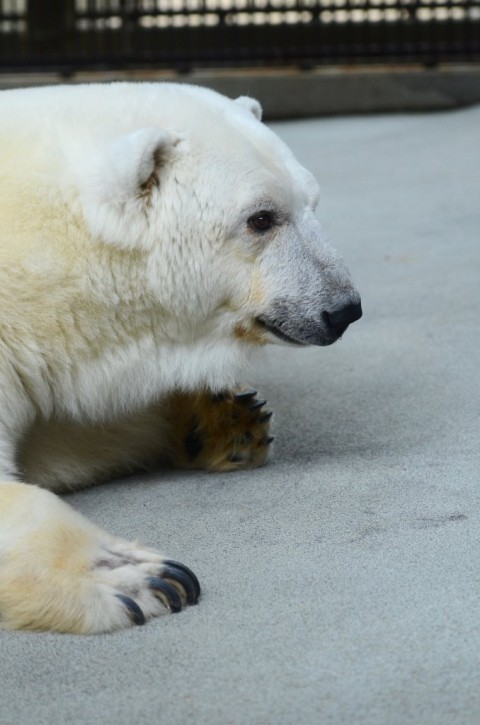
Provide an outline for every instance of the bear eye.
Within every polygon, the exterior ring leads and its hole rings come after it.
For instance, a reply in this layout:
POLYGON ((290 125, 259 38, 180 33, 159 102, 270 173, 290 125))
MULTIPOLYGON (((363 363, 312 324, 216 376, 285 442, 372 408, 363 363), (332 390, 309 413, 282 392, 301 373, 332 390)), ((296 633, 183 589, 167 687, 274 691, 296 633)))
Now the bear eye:
POLYGON ((248 223, 251 228, 255 231, 261 232, 265 232, 271 229, 274 224, 274 216, 271 212, 267 211, 262 211, 249 218, 248 223))

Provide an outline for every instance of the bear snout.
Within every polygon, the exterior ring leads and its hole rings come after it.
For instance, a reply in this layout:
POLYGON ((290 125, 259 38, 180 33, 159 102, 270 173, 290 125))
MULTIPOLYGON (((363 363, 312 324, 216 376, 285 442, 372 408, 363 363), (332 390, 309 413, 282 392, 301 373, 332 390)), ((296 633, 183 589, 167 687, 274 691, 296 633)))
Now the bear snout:
POLYGON ((362 317, 362 307, 359 298, 355 298, 337 309, 320 311, 314 318, 311 314, 311 308, 307 311, 300 305, 290 300, 277 301, 268 313, 257 317, 256 321, 262 328, 279 340, 290 344, 328 346, 340 338, 351 324, 362 317))

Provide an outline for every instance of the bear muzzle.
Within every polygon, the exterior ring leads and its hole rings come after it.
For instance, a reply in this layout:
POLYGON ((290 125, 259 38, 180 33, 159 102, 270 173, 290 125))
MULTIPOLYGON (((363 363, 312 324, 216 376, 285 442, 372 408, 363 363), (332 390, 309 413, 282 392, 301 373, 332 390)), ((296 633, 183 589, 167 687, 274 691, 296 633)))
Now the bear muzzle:
POLYGON ((257 317, 256 322, 268 332, 281 341, 289 344, 326 346, 333 343, 343 336, 349 325, 361 318, 363 313, 360 299, 356 298, 339 308, 331 310, 322 310, 318 318, 306 317, 297 306, 284 302, 274 305, 270 313, 257 317))

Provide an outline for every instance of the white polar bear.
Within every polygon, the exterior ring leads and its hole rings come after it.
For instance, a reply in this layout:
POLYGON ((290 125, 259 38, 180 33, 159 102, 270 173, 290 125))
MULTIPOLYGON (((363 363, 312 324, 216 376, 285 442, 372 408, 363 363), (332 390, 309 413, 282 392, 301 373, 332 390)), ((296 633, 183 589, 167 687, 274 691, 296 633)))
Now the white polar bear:
POLYGON ((157 553, 108 535, 85 520, 52 492, 78 487, 166 460, 178 466, 226 470, 263 464, 270 444, 268 413, 253 392, 235 387, 244 359, 254 347, 268 343, 329 345, 361 314, 360 301, 345 266, 325 240, 314 214, 318 188, 311 174, 300 166, 286 146, 260 122, 260 104, 246 97, 232 101, 206 89, 166 83, 93 85, 0 92, 0 619, 3 627, 88 633, 112 630, 197 601, 200 589, 190 569, 157 553))

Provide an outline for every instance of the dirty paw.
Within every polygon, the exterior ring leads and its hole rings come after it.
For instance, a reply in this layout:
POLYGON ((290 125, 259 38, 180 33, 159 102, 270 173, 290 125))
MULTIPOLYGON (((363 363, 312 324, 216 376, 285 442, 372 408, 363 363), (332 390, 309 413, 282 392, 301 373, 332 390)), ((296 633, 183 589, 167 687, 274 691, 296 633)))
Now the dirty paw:
POLYGON ((215 394, 203 393, 177 399, 179 415, 172 423, 172 429, 176 439, 174 447, 176 464, 188 468, 204 469, 214 471, 226 471, 261 466, 266 462, 273 438, 270 434, 270 427, 272 412, 265 409, 266 401, 259 398, 256 391, 252 389, 239 389, 215 394))

